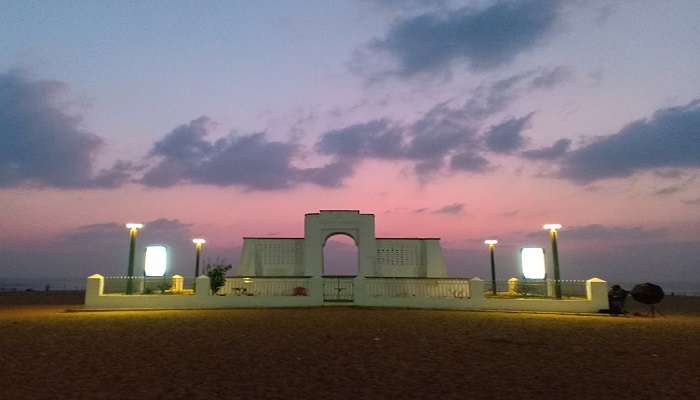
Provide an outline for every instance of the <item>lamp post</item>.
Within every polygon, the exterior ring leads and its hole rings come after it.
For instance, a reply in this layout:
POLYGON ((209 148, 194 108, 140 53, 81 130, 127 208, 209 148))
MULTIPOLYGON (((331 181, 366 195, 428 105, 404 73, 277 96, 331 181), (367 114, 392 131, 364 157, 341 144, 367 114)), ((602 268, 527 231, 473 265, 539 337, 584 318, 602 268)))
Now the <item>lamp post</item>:
POLYGON ((206 243, 206 240, 201 238, 196 238, 192 240, 195 245, 196 256, 195 263, 195 280, 199 275, 200 257, 202 248, 204 243, 206 243))
POLYGON ((549 230, 551 240, 553 263, 554 276, 555 284, 555 295, 557 299, 561 299, 562 296, 561 289, 560 275, 559 262, 557 240, 557 230, 562 228, 562 225, 558 224, 544 224, 543 229, 549 230))
POLYGON ((495 247, 498 242, 498 240, 493 239, 489 239, 484 241, 485 244, 488 245, 490 256, 491 274, 492 290, 492 294, 495 296, 497 293, 496 283, 495 266, 495 260, 494 255, 495 247))
POLYGON ((143 224, 137 223, 128 223, 124 226, 129 229, 130 241, 129 257, 128 266, 126 294, 133 294, 133 284, 134 264, 135 248, 136 238, 138 234, 139 229, 143 229, 143 224))

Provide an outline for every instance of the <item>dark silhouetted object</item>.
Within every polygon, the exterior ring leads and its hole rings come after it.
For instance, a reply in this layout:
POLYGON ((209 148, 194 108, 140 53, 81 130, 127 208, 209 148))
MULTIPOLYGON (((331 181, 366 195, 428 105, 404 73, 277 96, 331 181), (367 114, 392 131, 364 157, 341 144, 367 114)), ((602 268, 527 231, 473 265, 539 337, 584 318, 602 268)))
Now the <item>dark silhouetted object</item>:
POLYGON ((613 285, 608 294, 610 314, 622 314, 626 313, 624 308, 625 302, 627 297, 630 292, 624 289, 619 285, 613 285))
POLYGON ((661 302, 664 297, 664 293, 662 288, 660 286, 646 282, 648 283, 639 284, 634 287, 631 292, 632 297, 637 301, 641 303, 649 305, 652 318, 655 314, 655 305, 661 302))

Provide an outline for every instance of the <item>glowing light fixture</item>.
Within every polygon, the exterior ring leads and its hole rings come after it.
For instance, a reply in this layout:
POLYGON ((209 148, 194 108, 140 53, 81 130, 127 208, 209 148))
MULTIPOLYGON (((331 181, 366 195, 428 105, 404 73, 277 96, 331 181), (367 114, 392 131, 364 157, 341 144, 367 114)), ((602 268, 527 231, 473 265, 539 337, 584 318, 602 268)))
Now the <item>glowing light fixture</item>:
POLYGON ((523 276, 527 279, 545 279, 546 275, 545 264, 545 256, 543 248, 521 248, 521 265, 523 276))
MULTIPOLYGON (((127 274, 129 278, 133 277, 134 267, 135 245, 139 229, 143 229, 143 224, 139 223, 126 223, 125 226, 129 229, 130 243, 129 250, 128 269, 127 274)), ((128 279, 127 283, 126 294, 133 294, 133 284, 132 279, 128 279)))
POLYGON ((199 276, 200 258, 201 255, 202 247, 206 242, 206 240, 202 238, 195 238, 191 241, 195 244, 195 277, 199 276))
POLYGON ((160 277, 165 275, 167 268, 167 247, 159 245, 157 246, 147 246, 145 256, 145 275, 148 276, 160 277))
POLYGON ((490 246, 498 244, 498 240, 492 239, 488 239, 484 241, 484 244, 486 244, 490 246))
POLYGON ((544 226, 543 224, 543 229, 549 230, 551 231, 555 231, 562 228, 562 225, 558 224, 545 224, 544 226))
POLYGON ((557 239, 558 235, 557 230, 563 227, 559 224, 546 224, 542 227, 549 230, 551 241, 552 251, 553 269, 555 285, 555 295, 557 299, 561 299, 561 293, 560 272, 559 263, 558 248, 557 239))

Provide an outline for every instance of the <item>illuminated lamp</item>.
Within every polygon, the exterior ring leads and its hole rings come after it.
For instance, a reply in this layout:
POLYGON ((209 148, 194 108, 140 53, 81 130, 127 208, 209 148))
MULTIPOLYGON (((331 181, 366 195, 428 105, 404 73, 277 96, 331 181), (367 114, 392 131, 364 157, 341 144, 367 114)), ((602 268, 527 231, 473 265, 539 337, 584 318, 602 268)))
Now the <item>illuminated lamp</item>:
POLYGON ((160 245, 155 246, 147 246, 145 256, 145 275, 149 277, 161 277, 165 275, 167 268, 167 247, 160 245))
POLYGON ((539 248, 528 247, 521 249, 521 266, 523 275, 525 279, 545 279, 546 276, 544 248, 539 248))

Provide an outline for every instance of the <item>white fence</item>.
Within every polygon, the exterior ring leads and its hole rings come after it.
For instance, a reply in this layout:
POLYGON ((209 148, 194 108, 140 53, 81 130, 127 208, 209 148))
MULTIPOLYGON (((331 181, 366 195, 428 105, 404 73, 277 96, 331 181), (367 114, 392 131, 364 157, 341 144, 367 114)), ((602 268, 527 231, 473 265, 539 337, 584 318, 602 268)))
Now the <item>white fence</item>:
POLYGON ((228 277, 225 285, 215 293, 211 291, 209 277, 201 276, 196 279, 195 290, 183 288, 183 277, 175 277, 171 289, 166 289, 163 280, 152 282, 160 290, 138 291, 127 294, 122 292, 130 279, 116 278, 106 278, 100 275, 93 275, 87 280, 85 304, 87 308, 225 308, 248 307, 301 307, 320 306, 335 301, 345 301, 352 305, 382 307, 543 311, 574 312, 594 312, 608 308, 607 291, 607 282, 596 278, 586 281, 586 297, 565 299, 543 298, 520 298, 484 295, 484 283, 481 279, 447 278, 325 277, 228 277))
POLYGON ((224 287, 220 288, 217 294, 221 295, 246 296, 307 296, 311 294, 311 278, 305 277, 236 277, 234 278, 227 278, 224 287))
POLYGON ((469 284, 469 279, 429 278, 367 278, 367 295, 371 298, 409 298, 413 297, 424 298, 449 298, 462 299, 470 297, 469 284))

